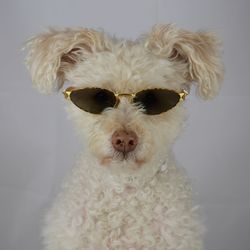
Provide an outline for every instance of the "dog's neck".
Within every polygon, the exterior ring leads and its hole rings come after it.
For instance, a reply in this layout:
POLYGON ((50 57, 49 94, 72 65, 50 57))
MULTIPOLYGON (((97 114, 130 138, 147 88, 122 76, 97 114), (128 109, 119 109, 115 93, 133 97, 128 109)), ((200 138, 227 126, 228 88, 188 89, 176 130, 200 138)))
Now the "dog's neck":
POLYGON ((94 159, 90 160, 90 158, 85 155, 82 155, 82 159, 79 168, 81 169, 81 173, 84 173, 85 178, 91 178, 100 183, 99 184, 107 187, 114 188, 117 190, 122 190, 128 186, 137 188, 141 187, 150 182, 154 181, 161 175, 166 174, 171 163, 169 157, 160 158, 152 167, 151 163, 143 169, 130 171, 114 171, 114 172, 107 167, 103 167, 98 160, 94 159))

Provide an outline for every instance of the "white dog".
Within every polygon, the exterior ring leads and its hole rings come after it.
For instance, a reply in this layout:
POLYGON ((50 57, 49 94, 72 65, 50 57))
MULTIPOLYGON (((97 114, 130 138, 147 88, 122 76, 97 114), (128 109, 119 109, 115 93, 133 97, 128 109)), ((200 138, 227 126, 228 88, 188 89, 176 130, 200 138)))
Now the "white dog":
POLYGON ((46 224, 43 233, 47 250, 128 250, 198 250, 202 249, 202 229, 192 199, 191 187, 184 171, 175 165, 171 151, 171 146, 180 132, 186 116, 186 112, 183 103, 191 84, 195 82, 198 95, 204 99, 213 98, 219 91, 223 76, 223 69, 220 59, 217 39, 213 34, 204 32, 195 33, 179 29, 172 25, 157 25, 146 35, 135 41, 119 40, 102 32, 89 29, 74 29, 52 30, 31 39, 27 45, 28 49, 27 64, 34 84, 42 93, 49 93, 62 88, 65 81, 70 82, 70 87, 64 89, 69 115, 74 121, 87 146, 71 175, 64 184, 62 190, 46 218, 46 224))

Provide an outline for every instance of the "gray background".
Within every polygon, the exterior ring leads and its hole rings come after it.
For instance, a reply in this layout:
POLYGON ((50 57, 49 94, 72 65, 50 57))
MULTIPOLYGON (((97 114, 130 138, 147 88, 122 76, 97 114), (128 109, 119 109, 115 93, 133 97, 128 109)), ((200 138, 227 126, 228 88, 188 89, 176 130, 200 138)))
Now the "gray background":
POLYGON ((250 76, 250 0, 208 0, 204 1, 194 0, 165 0, 133 0, 85 1, 49 0, 37 1, 27 0, 13 1, 1 0, 0 5, 0 87, 0 235, 0 250, 41 250, 40 228, 42 216, 58 190, 61 181, 72 166, 80 149, 80 144, 73 130, 71 122, 65 116, 63 95, 42 96, 32 88, 29 76, 23 64, 24 53, 20 51, 23 42, 32 35, 40 32, 47 26, 59 26, 103 28, 109 32, 127 38, 135 38, 141 33, 149 30, 153 24, 173 22, 180 27, 191 30, 210 29, 218 33, 224 42, 224 56, 226 73, 224 86, 218 98, 210 102, 203 102, 192 95, 188 98, 187 105, 190 115, 185 131, 174 147, 178 159, 186 168, 194 181, 195 188, 198 192, 198 200, 202 207, 208 231, 205 240, 206 250, 250 250, 250 172, 249 168, 250 152, 249 131, 250 123, 249 100, 250 86, 249 80, 250 76))

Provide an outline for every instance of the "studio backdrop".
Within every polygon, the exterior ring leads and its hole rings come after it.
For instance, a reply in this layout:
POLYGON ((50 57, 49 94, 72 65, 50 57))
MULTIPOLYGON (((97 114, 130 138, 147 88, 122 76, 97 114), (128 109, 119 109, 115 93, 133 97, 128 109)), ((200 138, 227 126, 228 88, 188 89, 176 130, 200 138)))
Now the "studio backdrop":
POLYGON ((61 93, 48 96, 42 96, 34 90, 24 63, 25 52, 20 51, 24 42, 34 34, 42 32, 48 27, 77 27, 102 28, 111 34, 134 40, 139 34, 149 31, 154 24, 171 22, 182 28, 194 31, 202 29, 215 31, 224 43, 223 56, 226 72, 223 88, 218 97, 213 101, 205 102, 198 99, 192 91, 186 104, 189 114, 189 118, 184 132, 175 145, 175 153, 179 161, 186 169, 193 181, 194 189, 197 193, 197 201, 200 205, 207 230, 205 240, 205 249, 222 250, 250 250, 250 132, 250 117, 249 113, 250 101, 250 51, 249 47, 250 41, 250 0, 212 0, 208 1, 192 0, 108 0, 104 1, 92 0, 53 0, 34 1, 30 0, 1 0, 0 5, 0 130, 0 250, 42 250, 40 235, 43 217, 59 189, 61 181, 71 169, 82 146, 64 109, 65 101, 61 93))

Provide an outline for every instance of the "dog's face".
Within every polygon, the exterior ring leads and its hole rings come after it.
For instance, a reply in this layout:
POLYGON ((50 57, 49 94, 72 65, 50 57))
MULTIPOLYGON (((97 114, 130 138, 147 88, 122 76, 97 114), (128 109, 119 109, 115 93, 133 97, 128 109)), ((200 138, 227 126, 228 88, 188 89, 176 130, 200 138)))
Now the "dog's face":
MULTIPOLYGON (((156 115, 146 115, 140 107, 130 102, 130 97, 125 96, 121 96, 118 107, 105 110, 100 114, 91 114, 80 109, 70 101, 68 111, 75 122, 84 139, 88 142, 88 147, 103 166, 116 169, 126 164, 127 168, 136 169, 143 168, 145 164, 155 162, 156 158, 163 158, 166 154, 170 144, 173 142, 179 131, 184 115, 181 101, 177 106, 166 112, 156 115), (123 150, 116 144, 123 141, 123 150)), ((68 74, 67 79, 75 86, 82 88, 96 87, 109 90, 116 93, 136 93, 142 90, 157 88, 169 89, 181 92, 183 83, 186 81, 176 69, 166 60, 157 57, 146 51, 144 47, 139 44, 133 46, 126 44, 118 44, 113 47, 113 51, 106 51, 94 54, 87 60, 81 62, 68 74)))
MULTIPOLYGON (((184 88, 189 89, 192 80, 196 82, 198 95, 205 99, 213 98, 218 91, 224 73, 217 53, 217 41, 214 36, 208 33, 193 33, 177 29, 171 25, 164 26, 155 26, 151 33, 135 42, 123 41, 108 37, 103 33, 88 29, 52 31, 33 38, 28 44, 30 51, 27 58, 27 64, 32 76, 33 81, 40 91, 48 93, 55 89, 60 89, 65 81, 69 82, 71 86, 79 88, 99 88, 122 94, 130 94, 149 89, 167 89, 180 93, 184 88)), ((155 167, 155 172, 164 160, 171 145, 180 131, 185 115, 182 101, 168 111, 154 115, 146 114, 141 106, 131 102, 130 96, 119 96, 119 105, 106 109, 98 114, 87 112, 79 108, 68 100, 68 112, 75 122, 80 133, 87 143, 88 152, 97 159, 101 166, 114 170, 133 171, 155 167)))

